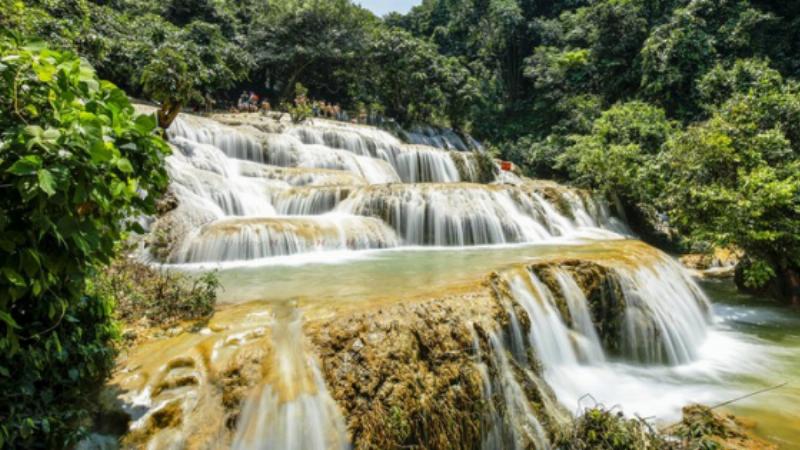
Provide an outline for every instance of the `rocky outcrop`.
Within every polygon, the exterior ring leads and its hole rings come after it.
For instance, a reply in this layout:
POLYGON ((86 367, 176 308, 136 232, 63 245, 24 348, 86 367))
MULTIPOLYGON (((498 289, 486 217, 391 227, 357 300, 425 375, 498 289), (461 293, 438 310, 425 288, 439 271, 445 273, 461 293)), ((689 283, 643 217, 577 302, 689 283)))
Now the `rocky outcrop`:
POLYGON ((481 440, 481 421, 484 405, 481 401, 481 378, 473 363, 471 326, 474 320, 491 329, 503 321, 503 312, 483 289, 476 294, 421 302, 401 303, 352 316, 344 320, 337 319, 309 325, 307 330, 316 348, 331 392, 347 418, 354 449, 391 448, 470 449, 481 440))
POLYGON ((613 354, 619 354, 623 337, 626 302, 619 281, 614 272, 608 267, 594 261, 576 260, 565 260, 554 262, 548 262, 531 265, 529 269, 543 281, 554 295, 559 306, 559 312, 569 325, 572 321, 561 287, 554 278, 553 273, 554 268, 566 270, 576 282, 583 292, 587 299, 595 327, 605 350, 613 354))
POLYGON ((698 276, 704 278, 729 278, 734 277, 736 267, 742 259, 742 252, 736 249, 722 248, 715 247, 711 251, 704 253, 694 253, 682 255, 679 260, 683 265, 691 270, 698 276))

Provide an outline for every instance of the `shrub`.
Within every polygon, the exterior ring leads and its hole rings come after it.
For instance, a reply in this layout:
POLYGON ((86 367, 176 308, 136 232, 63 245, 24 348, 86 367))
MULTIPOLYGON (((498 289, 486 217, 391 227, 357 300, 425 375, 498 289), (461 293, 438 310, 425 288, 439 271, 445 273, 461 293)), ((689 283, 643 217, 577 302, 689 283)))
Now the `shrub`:
POLYGON ((583 415, 576 419, 573 432, 566 447, 575 450, 603 449, 612 450, 625 450, 666 449, 670 447, 664 439, 644 421, 640 419, 628 419, 620 412, 606 409, 600 406, 596 406, 585 410, 583 415))
POLYGON ((307 97, 308 89, 300 83, 296 83, 295 88, 295 98, 293 104, 287 104, 284 109, 289 113, 293 123, 300 123, 312 116, 312 107, 307 97))
POLYGON ((161 270, 124 256, 117 259, 95 279, 94 286, 97 293, 116 299, 117 306, 116 311, 117 317, 125 323, 150 327, 154 326, 171 327, 181 322, 208 318, 214 311, 219 283, 215 274, 211 272, 195 277, 172 271, 161 270))
POLYGON ((153 116, 137 116, 124 93, 110 83, 98 80, 92 68, 72 53, 52 51, 37 43, 26 43, 16 36, 0 36, 0 253, 0 447, 67 448, 81 437, 95 392, 113 366, 112 340, 117 333, 112 318, 112 302, 106 297, 87 293, 86 280, 113 257, 115 245, 126 230, 138 228, 129 218, 155 211, 155 201, 168 184, 163 160, 169 148, 155 133, 156 122, 153 116))

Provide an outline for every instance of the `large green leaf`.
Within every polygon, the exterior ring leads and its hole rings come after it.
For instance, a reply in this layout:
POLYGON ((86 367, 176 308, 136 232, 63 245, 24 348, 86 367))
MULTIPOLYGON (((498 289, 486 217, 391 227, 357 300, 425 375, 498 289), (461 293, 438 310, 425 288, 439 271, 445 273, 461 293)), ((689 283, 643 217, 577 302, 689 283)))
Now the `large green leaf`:
POLYGON ((21 176, 34 174, 42 165, 42 161, 40 157, 35 155, 28 155, 16 161, 7 171, 12 174, 21 176))
POLYGON ((37 171, 39 186, 48 196, 54 195, 56 191, 55 188, 55 183, 51 172, 45 169, 41 169, 37 171))

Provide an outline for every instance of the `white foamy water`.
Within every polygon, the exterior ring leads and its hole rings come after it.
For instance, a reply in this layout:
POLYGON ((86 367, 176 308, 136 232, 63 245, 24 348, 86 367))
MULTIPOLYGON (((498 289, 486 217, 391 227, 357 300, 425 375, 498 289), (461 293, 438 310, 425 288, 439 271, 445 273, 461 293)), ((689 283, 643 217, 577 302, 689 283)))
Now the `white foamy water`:
POLYGON ((238 421, 232 450, 345 450, 349 448, 344 420, 338 407, 328 391, 324 379, 314 358, 306 353, 303 342, 302 321, 295 309, 294 316, 277 321, 272 331, 274 350, 268 372, 264 374, 264 382, 254 390, 246 401, 238 421))
POLYGON ((474 155, 421 145, 406 145, 388 133, 368 127, 317 120, 309 124, 289 126, 281 132, 266 133, 250 126, 227 126, 208 119, 180 115, 169 132, 174 152, 166 162, 179 208, 170 214, 169 229, 158 232, 178 241, 169 244, 164 262, 187 264, 244 261, 306 253, 370 250, 405 246, 469 246, 543 242, 557 238, 587 236, 604 238, 625 230, 609 213, 605 203, 556 185, 542 188, 523 185, 507 186, 455 183, 463 178, 472 179, 479 177, 474 155))

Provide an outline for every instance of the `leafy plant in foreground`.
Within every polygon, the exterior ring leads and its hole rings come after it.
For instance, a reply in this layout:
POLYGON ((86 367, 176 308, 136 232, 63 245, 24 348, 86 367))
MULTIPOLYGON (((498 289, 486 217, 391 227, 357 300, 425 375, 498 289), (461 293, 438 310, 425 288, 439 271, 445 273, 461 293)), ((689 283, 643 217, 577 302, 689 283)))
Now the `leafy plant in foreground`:
POLYGON ((94 393, 112 368, 114 352, 110 341, 118 334, 112 318, 113 303, 109 298, 86 294, 86 280, 114 256, 115 245, 127 230, 138 228, 129 218, 155 211, 155 202, 168 183, 163 160, 169 149, 155 133, 157 120, 151 116, 137 115, 124 92, 107 82, 98 80, 92 68, 72 53, 53 51, 38 43, 26 43, 16 36, 1 36, 0 41, 0 337, 0 447, 62 448, 71 446, 81 436, 88 419, 94 393))

